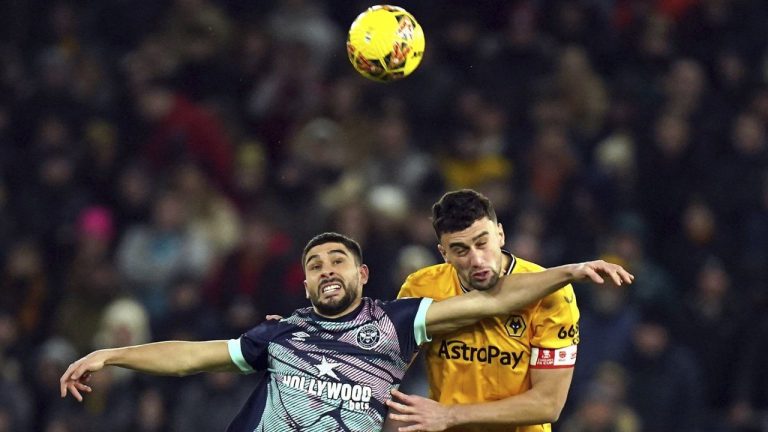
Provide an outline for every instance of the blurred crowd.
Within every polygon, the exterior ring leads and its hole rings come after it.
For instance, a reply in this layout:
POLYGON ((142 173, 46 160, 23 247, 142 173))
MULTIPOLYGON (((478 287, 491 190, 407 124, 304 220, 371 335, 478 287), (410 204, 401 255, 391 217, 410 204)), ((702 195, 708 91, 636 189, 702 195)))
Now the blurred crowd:
POLYGON ((585 285, 575 287, 582 315, 579 360, 565 412, 554 429, 565 432, 768 431, 768 369, 761 363, 768 351, 768 4, 762 0, 416 0, 398 3, 418 18, 428 39, 423 65, 407 80, 384 85, 358 77, 346 58, 345 37, 349 25, 372 1, 31 0, 5 3, 0 18, 0 386, 0 431, 222 431, 247 397, 256 377, 211 374, 180 379, 145 376, 111 368, 93 377, 94 392, 81 403, 59 398, 58 379, 69 363, 94 349, 168 339, 232 339, 271 313, 285 314, 306 304, 299 250, 314 233, 333 229, 360 240, 372 272, 366 295, 391 300, 408 272, 440 261, 429 219, 430 204, 447 190, 471 186, 493 199, 513 254, 546 266, 600 257, 623 264, 638 277, 632 289, 585 285))

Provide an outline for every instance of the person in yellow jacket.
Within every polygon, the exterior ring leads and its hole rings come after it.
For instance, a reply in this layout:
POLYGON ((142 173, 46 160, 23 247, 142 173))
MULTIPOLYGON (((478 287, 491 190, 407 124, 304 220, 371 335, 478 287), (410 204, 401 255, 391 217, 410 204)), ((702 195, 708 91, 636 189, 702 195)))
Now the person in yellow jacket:
MULTIPOLYGON (((401 426, 399 432, 422 431, 551 431, 551 423, 557 420, 566 400, 577 356, 579 311, 572 286, 568 285, 546 297, 510 314, 485 319, 454 332, 438 335, 425 347, 430 398, 393 391, 393 400, 388 403, 392 422, 401 426)), ((429 297, 438 301, 477 290, 486 290, 494 286, 502 275, 543 271, 542 267, 514 256, 504 249, 505 235, 489 199, 474 190, 465 189, 447 193, 432 207, 432 222, 439 242, 437 247, 445 262, 409 274, 397 297, 429 297)))

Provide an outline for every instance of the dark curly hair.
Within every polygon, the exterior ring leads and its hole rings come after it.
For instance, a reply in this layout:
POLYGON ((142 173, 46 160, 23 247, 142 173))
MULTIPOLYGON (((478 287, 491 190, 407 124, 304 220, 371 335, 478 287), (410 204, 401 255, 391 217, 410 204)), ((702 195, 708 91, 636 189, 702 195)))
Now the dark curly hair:
POLYGON ((456 232, 466 229, 476 221, 485 217, 497 224, 497 217, 493 205, 489 199, 482 194, 474 190, 468 189, 463 189, 446 193, 432 207, 432 222, 438 241, 441 239, 442 234, 456 232))

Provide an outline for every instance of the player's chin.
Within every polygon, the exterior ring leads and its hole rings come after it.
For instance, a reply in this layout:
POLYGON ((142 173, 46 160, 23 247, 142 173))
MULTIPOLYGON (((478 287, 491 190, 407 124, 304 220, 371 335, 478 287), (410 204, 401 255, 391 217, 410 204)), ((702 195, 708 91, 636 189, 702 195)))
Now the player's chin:
POLYGON ((472 288, 479 291, 483 291, 488 290, 495 286, 498 281, 498 277, 491 277, 480 280, 473 279, 471 284, 472 288))
POLYGON ((348 296, 339 296, 341 297, 336 297, 324 299, 319 301, 317 305, 316 305, 320 311, 327 315, 335 315, 342 312, 352 303, 353 299, 348 296))
POLYGON ((339 308, 344 299, 342 298, 327 298, 329 299, 324 299, 319 301, 319 306, 320 306, 328 310, 334 310, 339 308))

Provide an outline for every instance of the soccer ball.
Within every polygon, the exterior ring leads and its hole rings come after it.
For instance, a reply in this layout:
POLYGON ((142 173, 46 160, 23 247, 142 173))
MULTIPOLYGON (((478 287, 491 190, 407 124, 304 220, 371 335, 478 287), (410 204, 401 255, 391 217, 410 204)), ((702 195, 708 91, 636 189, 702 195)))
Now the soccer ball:
POLYGON ((349 30, 347 44, 347 50, 350 61, 356 70, 365 77, 375 81, 384 82, 400 79, 409 75, 417 68, 423 56, 425 44, 425 38, 421 27, 410 13, 399 7, 387 5, 377 5, 369 8, 358 16, 352 24, 349 30))

